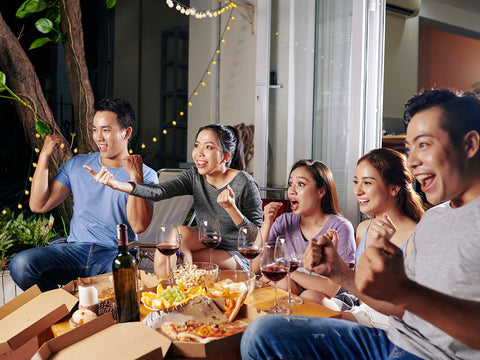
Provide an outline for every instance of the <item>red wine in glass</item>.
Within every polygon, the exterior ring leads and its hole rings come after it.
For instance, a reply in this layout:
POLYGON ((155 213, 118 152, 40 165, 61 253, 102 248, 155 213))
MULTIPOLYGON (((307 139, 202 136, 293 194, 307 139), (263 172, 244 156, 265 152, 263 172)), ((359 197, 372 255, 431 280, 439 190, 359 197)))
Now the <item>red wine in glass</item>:
POLYGON ((178 251, 180 247, 179 245, 169 244, 159 244, 156 246, 160 253, 161 253, 166 256, 170 256, 174 254, 178 251))
POLYGON ((276 266, 273 265, 269 266, 263 266, 261 270, 262 274, 270 280, 276 282, 281 280, 287 276, 288 272, 287 267, 281 266, 276 266))
POLYGON ((290 273, 291 273, 297 270, 300 265, 300 261, 296 261, 292 260, 290 262, 290 273))
POLYGON ((168 278, 166 279, 166 283, 175 283, 171 266, 170 257, 177 252, 180 247, 181 239, 182 238, 176 226, 172 224, 167 224, 158 226, 156 233, 156 247, 160 253, 167 257, 168 278))
POLYGON ((240 254, 244 257, 249 260, 253 260, 254 259, 259 255, 260 255, 261 251, 260 249, 252 248, 250 249, 239 249, 240 254))
POLYGON ((208 238, 205 238, 201 240, 202 244, 207 248, 212 249, 216 248, 220 243, 221 240, 218 235, 213 234, 209 235, 207 233, 208 238))
POLYGON ((221 243, 222 237, 220 229, 220 225, 217 219, 212 218, 210 219, 204 219, 200 221, 198 226, 199 236, 199 240, 205 247, 209 249, 210 257, 210 266, 214 265, 213 264, 213 249, 217 247, 221 243))

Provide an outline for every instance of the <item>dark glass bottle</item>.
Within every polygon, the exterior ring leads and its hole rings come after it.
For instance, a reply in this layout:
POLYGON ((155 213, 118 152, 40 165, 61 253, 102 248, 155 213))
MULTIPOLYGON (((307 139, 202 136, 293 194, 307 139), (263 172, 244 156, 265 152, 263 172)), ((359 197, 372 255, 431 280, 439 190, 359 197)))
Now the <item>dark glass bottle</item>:
POLYGON ((137 262, 134 256, 128 252, 128 243, 127 226, 124 224, 119 224, 117 227, 118 247, 119 251, 112 264, 115 298, 119 322, 123 322, 140 321, 140 313, 137 292, 137 262))

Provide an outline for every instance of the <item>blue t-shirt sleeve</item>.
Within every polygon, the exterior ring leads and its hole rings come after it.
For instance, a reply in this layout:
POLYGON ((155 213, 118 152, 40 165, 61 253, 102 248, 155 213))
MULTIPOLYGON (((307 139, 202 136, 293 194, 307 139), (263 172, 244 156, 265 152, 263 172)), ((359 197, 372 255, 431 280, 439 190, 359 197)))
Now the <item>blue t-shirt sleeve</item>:
POLYGON ((69 174, 71 171, 72 164, 74 163, 74 158, 73 158, 71 159, 70 159, 61 166, 56 174, 53 179, 60 182, 66 186, 71 190, 72 188, 70 180, 69 174))

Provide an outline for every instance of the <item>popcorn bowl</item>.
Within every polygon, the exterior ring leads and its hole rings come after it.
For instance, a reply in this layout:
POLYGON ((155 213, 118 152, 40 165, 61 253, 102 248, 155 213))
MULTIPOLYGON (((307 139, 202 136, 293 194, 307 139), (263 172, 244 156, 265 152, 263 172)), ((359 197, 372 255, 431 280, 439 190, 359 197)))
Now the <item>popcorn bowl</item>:
POLYGON ((218 265, 207 262, 194 262, 192 263, 186 263, 182 265, 177 265, 173 270, 173 274, 175 281, 177 284, 181 282, 184 287, 188 288, 199 285, 206 287, 206 282, 205 277, 208 275, 210 279, 216 279, 218 275, 218 265))

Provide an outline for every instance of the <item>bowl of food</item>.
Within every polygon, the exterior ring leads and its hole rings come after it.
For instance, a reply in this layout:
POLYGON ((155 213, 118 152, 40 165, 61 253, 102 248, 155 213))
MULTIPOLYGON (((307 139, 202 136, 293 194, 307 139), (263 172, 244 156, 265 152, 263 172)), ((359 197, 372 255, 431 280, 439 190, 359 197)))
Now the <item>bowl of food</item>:
POLYGON ((195 262, 191 263, 185 263, 184 265, 180 265, 176 266, 173 270, 173 274, 176 284, 182 283, 183 287, 187 289, 198 285, 206 287, 206 282, 205 277, 208 275, 210 279, 216 279, 219 271, 218 269, 218 265, 207 262, 195 262))
POLYGON ((250 274, 241 270, 219 270, 217 276, 206 276, 206 288, 208 293, 213 297, 228 297, 229 294, 234 293, 238 293, 246 291, 246 297, 253 291, 255 284, 255 275, 250 276, 250 274))
POLYGON ((218 304, 223 302, 223 307, 228 320, 231 321, 235 318, 248 295, 253 291, 255 284, 255 275, 250 276, 250 274, 245 272, 242 270, 222 270, 218 272, 217 276, 205 276, 207 294, 214 299, 218 304))

